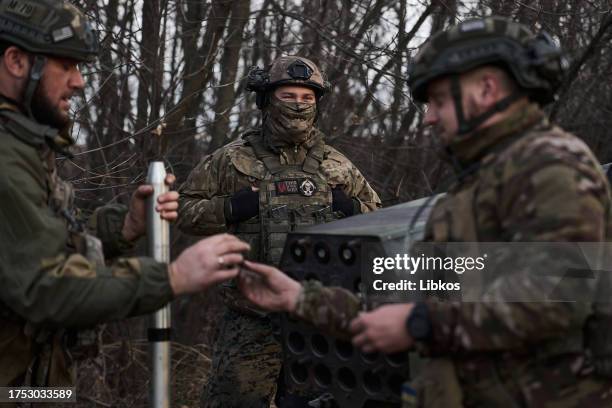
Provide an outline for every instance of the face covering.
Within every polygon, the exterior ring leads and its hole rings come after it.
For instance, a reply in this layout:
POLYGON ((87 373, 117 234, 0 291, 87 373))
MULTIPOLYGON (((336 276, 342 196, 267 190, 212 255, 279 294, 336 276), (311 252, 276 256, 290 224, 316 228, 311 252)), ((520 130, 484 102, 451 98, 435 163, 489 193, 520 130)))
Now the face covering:
POLYGON ((306 141, 310 136, 316 116, 316 104, 292 102, 285 102, 280 100, 275 97, 272 97, 269 105, 266 107, 264 117, 264 132, 269 144, 273 146, 290 146, 299 145, 306 141))

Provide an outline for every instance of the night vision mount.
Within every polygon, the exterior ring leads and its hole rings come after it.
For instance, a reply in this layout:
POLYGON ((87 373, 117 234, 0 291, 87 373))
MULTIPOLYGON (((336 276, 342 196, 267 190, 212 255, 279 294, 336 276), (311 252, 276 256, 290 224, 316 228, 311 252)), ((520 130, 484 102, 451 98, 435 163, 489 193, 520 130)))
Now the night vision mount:
POLYGON ((296 60, 287 68, 287 72, 290 77, 296 80, 309 80, 314 72, 307 64, 300 60, 296 60))
POLYGON ((247 78, 246 90, 252 92, 265 92, 269 84, 269 73, 265 70, 256 66, 250 68, 247 78))

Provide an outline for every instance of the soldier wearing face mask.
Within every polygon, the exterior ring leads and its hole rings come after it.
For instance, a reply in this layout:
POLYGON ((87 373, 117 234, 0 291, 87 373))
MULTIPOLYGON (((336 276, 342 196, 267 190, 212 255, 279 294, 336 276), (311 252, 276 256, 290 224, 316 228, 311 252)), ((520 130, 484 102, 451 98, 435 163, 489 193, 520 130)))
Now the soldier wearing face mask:
MULTIPOLYGON (((257 93, 257 106, 262 112, 262 128, 248 131, 237 140, 204 157, 180 189, 179 229, 193 235, 208 235, 223 231, 230 231, 251 244, 250 259, 278 265, 287 233, 301 227, 320 223, 373 210, 381 206, 379 198, 358 169, 343 155, 324 142, 325 136, 316 126, 320 98, 328 91, 329 86, 318 67, 310 59, 294 56, 277 58, 267 70, 254 69, 250 72, 247 89, 257 93)), ((272 335, 273 329, 269 316, 245 300, 233 282, 221 288, 225 307, 218 338, 214 347, 211 376, 202 396, 202 406, 232 408, 268 407, 274 395, 281 364, 281 345, 272 335)), ((297 406, 286 401, 283 406, 297 406)))

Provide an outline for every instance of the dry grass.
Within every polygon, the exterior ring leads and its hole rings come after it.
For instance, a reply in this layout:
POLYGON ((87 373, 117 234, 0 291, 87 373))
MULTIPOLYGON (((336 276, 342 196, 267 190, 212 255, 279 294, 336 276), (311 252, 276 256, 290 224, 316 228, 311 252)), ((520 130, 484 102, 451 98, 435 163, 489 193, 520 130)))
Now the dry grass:
MULTIPOLYGON (((149 380, 151 376, 148 350, 149 346, 145 340, 140 339, 127 342, 117 342, 105 344, 99 357, 81 364, 79 370, 78 396, 80 405, 84 406, 117 407, 148 407, 149 380)), ((173 341, 172 346, 172 407, 198 407, 201 389, 207 378, 210 368, 210 360, 207 347, 201 344, 192 346, 187 346, 173 341)))

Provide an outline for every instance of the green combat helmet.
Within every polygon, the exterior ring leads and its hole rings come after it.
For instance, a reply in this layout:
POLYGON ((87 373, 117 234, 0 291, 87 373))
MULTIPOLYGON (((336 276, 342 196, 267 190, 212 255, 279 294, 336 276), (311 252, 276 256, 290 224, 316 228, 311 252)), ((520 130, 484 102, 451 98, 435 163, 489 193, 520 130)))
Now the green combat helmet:
POLYGON ((82 62, 92 62, 98 54, 98 40, 96 32, 85 15, 73 5, 64 0, 0 0, 0 41, 5 45, 14 45, 33 54, 34 58, 29 80, 24 97, 24 106, 31 118, 31 99, 40 80, 47 56, 70 58, 82 62))
POLYGON ((252 67, 248 75, 246 90, 257 93, 257 106, 261 109, 266 106, 269 101, 269 93, 279 86, 284 85, 295 85, 304 86, 313 89, 318 100, 332 88, 319 67, 308 59, 297 56, 285 56, 277 58, 266 70, 256 67, 252 67))
POLYGON ((544 32, 536 35, 525 26, 506 18, 494 16, 486 18, 468 20, 433 35, 420 49, 409 69, 408 83, 413 99, 420 102, 426 102, 427 97, 426 93, 427 87, 434 79, 445 76, 450 76, 453 96, 459 124, 459 134, 468 133, 497 111, 502 111, 522 95, 526 94, 533 100, 545 105, 554 100, 556 91, 561 83, 568 64, 561 51, 549 35, 544 32), (483 65, 496 65, 506 70, 515 80, 521 90, 500 101, 492 110, 470 121, 465 120, 461 105, 461 91, 459 85, 459 75, 483 65))

